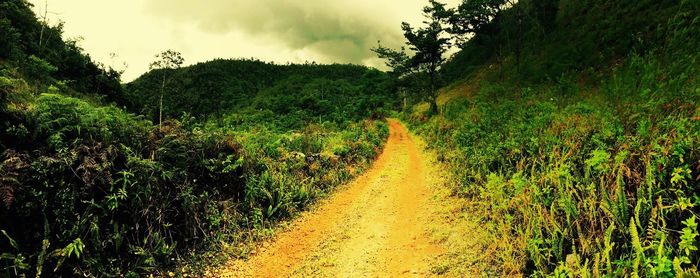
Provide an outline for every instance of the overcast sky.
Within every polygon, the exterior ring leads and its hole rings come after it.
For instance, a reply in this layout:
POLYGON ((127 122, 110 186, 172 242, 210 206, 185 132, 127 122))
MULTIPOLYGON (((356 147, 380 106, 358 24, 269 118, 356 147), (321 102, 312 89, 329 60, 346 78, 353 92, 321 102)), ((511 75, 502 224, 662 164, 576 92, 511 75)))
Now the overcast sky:
MULTIPOLYGON (((65 21, 65 38, 82 38, 80 44, 93 59, 121 70, 125 62, 128 66, 123 76, 123 81, 130 81, 144 73, 155 54, 163 50, 170 49, 182 52, 186 65, 218 58, 256 58, 277 63, 315 61, 321 63, 353 63, 379 67, 383 65, 369 49, 380 40, 386 45, 396 47, 404 45, 400 24, 403 20, 418 24, 422 19, 421 10, 428 0, 356 0, 350 1, 328 0, 106 0, 48 0, 49 22, 65 21), (116 58, 111 58, 110 53, 118 54, 116 58)), ((30 0, 37 15, 43 15, 45 0, 30 0)), ((447 0, 453 5, 460 0, 447 0)))

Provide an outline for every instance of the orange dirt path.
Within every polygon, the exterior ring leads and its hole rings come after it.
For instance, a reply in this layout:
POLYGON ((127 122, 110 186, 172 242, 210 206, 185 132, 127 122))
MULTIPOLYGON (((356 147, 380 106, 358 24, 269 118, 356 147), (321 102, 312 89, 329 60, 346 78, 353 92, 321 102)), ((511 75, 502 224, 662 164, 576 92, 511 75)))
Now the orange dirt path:
POLYGON ((435 193, 432 186, 435 172, 424 159, 422 150, 409 135, 405 127, 397 121, 390 119, 390 135, 382 153, 367 172, 350 183, 342 187, 322 203, 293 222, 288 230, 280 233, 266 248, 262 248, 247 261, 233 260, 214 272, 216 276, 225 277, 379 277, 414 276, 420 277, 431 275, 430 268, 432 262, 445 253, 442 247, 431 239, 430 230, 435 221, 436 202, 431 200, 435 193))

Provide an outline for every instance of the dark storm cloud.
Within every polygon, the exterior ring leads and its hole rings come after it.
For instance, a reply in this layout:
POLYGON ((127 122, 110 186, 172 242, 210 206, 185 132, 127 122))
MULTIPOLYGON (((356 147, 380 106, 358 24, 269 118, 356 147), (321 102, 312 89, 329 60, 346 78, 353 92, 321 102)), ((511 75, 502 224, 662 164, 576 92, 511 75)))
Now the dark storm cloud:
MULTIPOLYGON (((63 21, 66 36, 86 38, 80 45, 97 61, 110 65, 120 65, 122 61, 128 64, 122 80, 130 81, 147 71, 154 55, 166 49, 173 49, 182 53, 187 65, 217 58, 245 58, 252 57, 279 63, 313 61, 324 63, 355 63, 383 68, 384 63, 369 50, 379 39, 387 46, 398 47, 404 44, 400 25, 402 21, 421 22, 421 9, 429 0, 357 0, 353 1, 313 0, 261 0, 257 1, 229 0, 91 0, 87 1, 49 1, 49 22, 63 21), (117 53, 119 57, 115 60, 111 53, 117 53)), ((36 14, 43 14, 44 0, 28 0, 35 4, 36 14)), ((446 0, 452 5, 462 0, 446 0)))
POLYGON ((408 4, 412 1, 330 1, 310 0, 304 1, 294 0, 290 1, 270 0, 247 1, 241 0, 228 1, 224 0, 198 1, 184 0, 148 0, 146 12, 180 22, 185 21, 192 22, 203 31, 216 33, 243 32, 256 38, 265 38, 294 50, 309 53, 322 61, 362 63, 375 56, 368 50, 375 45, 378 39, 389 45, 400 46, 402 42, 399 24, 406 12, 399 12, 403 9, 419 9, 422 1, 408 4))

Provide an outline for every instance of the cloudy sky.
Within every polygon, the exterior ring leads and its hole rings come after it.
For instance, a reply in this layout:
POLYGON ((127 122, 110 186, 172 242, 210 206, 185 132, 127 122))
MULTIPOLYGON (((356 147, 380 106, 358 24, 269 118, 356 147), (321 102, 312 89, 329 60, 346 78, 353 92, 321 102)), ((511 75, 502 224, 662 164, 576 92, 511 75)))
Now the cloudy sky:
MULTIPOLYGON (((181 52, 187 65, 216 58, 256 58, 277 63, 315 61, 322 63, 355 63, 378 67, 384 64, 368 50, 380 40, 386 45, 394 47, 402 46, 403 40, 399 24, 403 21, 418 23, 422 20, 421 11, 427 0, 355 0, 351 1, 327 0, 143 0, 30 0, 37 14, 42 15, 47 2, 50 22, 55 23, 61 20, 65 22, 65 37, 70 38, 81 38, 80 44, 95 60, 122 70, 125 62, 128 66, 123 77, 124 82, 132 80, 146 71, 155 54, 163 50, 172 49, 181 52), (112 57, 109 53, 115 53, 118 57, 112 57)), ((460 0, 447 0, 453 5, 460 0)))

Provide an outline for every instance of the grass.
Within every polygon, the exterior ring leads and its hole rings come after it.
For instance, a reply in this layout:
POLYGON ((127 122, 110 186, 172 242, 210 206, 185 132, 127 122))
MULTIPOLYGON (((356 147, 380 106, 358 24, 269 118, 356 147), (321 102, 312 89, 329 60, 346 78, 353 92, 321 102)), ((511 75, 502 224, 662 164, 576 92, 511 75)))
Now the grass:
POLYGON ((129 276, 166 270, 180 274, 182 266, 190 263, 193 257, 205 263, 211 254, 246 256, 253 242, 268 237, 277 223, 294 215, 334 188, 355 176, 377 156, 388 135, 386 122, 368 120, 338 123, 310 124, 299 130, 256 128, 238 130, 216 123, 169 119, 160 128, 141 116, 133 115, 113 106, 97 106, 81 99, 64 96, 60 90, 36 95, 35 88, 24 82, 21 75, 2 76, 4 94, 2 127, 10 132, 1 135, 2 156, 0 160, 1 195, 0 228, 5 236, 0 239, 4 254, 0 260, 3 273, 10 275, 35 274, 41 272, 59 275, 94 275, 98 273, 129 276), (39 219, 28 222, 19 219, 39 219))
MULTIPOLYGON (((698 9, 685 1, 679 14, 672 15, 673 8, 663 7, 668 22, 657 25, 659 30, 672 30, 667 33, 645 34, 661 39, 646 43, 644 49, 630 48, 621 39, 610 54, 611 60, 589 61, 586 69, 566 63, 592 54, 584 51, 561 56, 570 42, 560 41, 576 33, 617 32, 618 27, 603 31, 586 19, 593 14, 583 13, 576 27, 558 19, 552 32, 544 38, 528 37, 524 43, 539 46, 524 51, 518 65, 511 53, 497 64, 481 61, 477 65, 461 59, 475 55, 461 54, 447 68, 453 72, 456 62, 473 69, 443 90, 440 114, 428 117, 420 105, 403 115, 416 131, 437 153, 439 160, 451 170, 456 193, 480 208, 471 212, 480 215, 485 235, 488 265, 497 266, 494 275, 520 274, 538 277, 589 277, 612 276, 666 277, 698 274, 698 243, 695 220, 699 212, 700 143, 698 55, 692 46, 696 44, 698 9), (553 78, 548 64, 562 67, 553 78)), ((624 5, 623 9, 643 10, 653 6, 646 3, 624 5)), ((596 38, 586 38, 578 43, 596 45, 596 38)), ((626 18, 620 28, 637 20, 626 18)), ((593 10, 602 8, 593 3, 593 10)), ((567 9, 577 8, 561 4, 567 9)))
POLYGON ((443 107, 442 114, 421 122, 422 117, 413 115, 414 127, 437 152, 443 162, 453 169, 458 191, 467 198, 484 206, 485 226, 488 230, 492 264, 502 266, 502 273, 525 273, 531 275, 621 275, 625 274, 658 275, 665 273, 695 273, 697 266, 693 259, 699 254, 677 248, 683 234, 675 232, 686 228, 688 233, 696 233, 692 224, 684 223, 695 216, 698 203, 697 181, 700 159, 697 150, 700 126, 697 120, 697 98, 690 96, 682 99, 664 96, 661 101, 656 96, 643 100, 635 96, 623 97, 615 91, 623 87, 619 82, 632 72, 621 70, 599 88, 576 88, 563 99, 557 84, 522 88, 512 85, 482 81, 480 92, 471 98, 450 100, 443 107))

